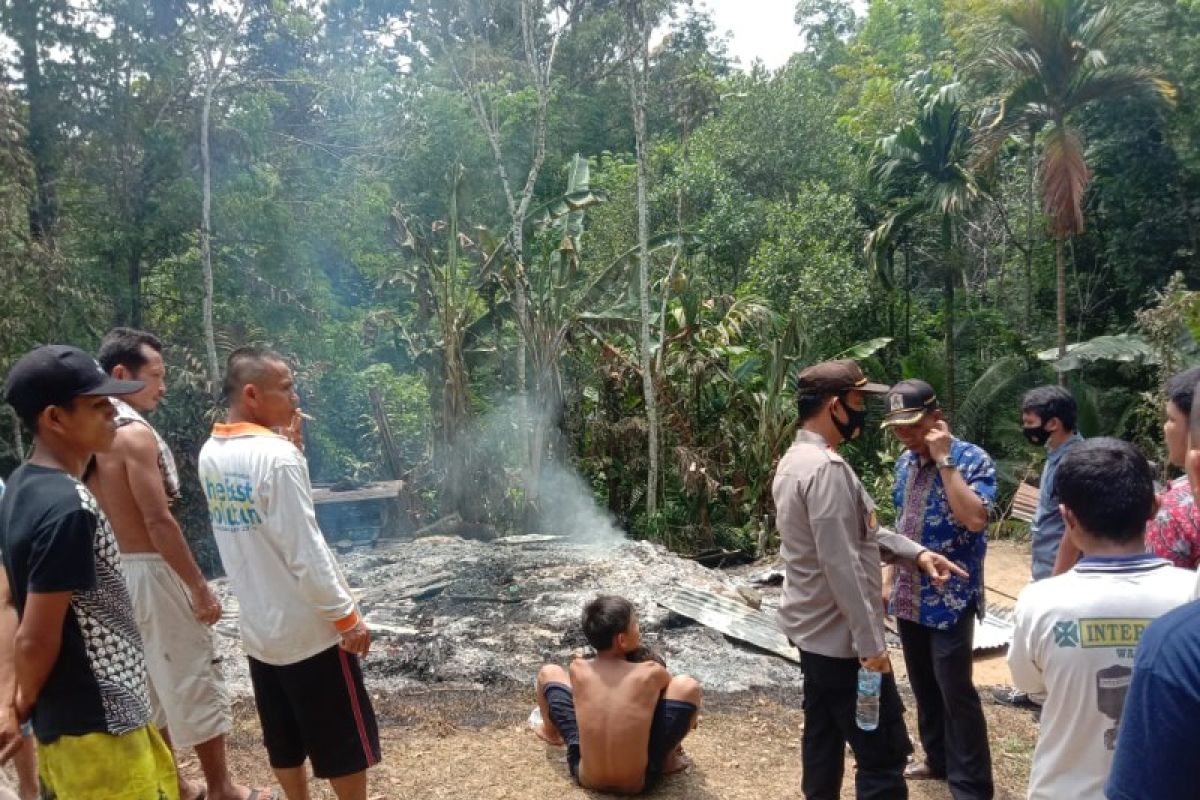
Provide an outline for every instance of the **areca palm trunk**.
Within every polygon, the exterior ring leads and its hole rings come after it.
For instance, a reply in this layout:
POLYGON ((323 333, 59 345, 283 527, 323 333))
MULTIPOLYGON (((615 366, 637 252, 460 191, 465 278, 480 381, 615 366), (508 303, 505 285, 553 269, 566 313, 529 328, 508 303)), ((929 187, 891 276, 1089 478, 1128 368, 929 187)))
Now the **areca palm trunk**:
MULTIPOLYGON (((1067 350, 1066 288, 1066 269, 1064 251, 1065 235, 1060 233, 1055 239, 1056 271, 1056 313, 1058 356, 1060 360, 1066 356, 1067 350)), ((1059 372, 1059 385, 1066 385, 1066 372, 1059 372)))

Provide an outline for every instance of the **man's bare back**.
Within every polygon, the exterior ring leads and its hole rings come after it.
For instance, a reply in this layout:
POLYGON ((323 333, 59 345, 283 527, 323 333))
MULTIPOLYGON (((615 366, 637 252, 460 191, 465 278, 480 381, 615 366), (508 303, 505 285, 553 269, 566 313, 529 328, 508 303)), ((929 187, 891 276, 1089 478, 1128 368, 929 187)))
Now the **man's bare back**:
POLYGON ((151 538, 145 520, 142 503, 159 513, 171 514, 170 507, 157 472, 158 447, 153 432, 143 424, 129 424, 119 427, 111 452, 97 456, 91 473, 88 478, 88 486, 109 518, 122 553, 154 553, 159 551, 151 538), (141 504, 135 499, 133 482, 150 481, 152 486, 137 486, 141 504))
POLYGON ((590 789, 626 793, 639 793, 645 785, 651 724, 658 700, 670 681, 670 676, 666 669, 654 662, 631 663, 622 658, 600 658, 573 660, 569 671, 579 729, 581 760, 579 772, 580 785, 590 789))

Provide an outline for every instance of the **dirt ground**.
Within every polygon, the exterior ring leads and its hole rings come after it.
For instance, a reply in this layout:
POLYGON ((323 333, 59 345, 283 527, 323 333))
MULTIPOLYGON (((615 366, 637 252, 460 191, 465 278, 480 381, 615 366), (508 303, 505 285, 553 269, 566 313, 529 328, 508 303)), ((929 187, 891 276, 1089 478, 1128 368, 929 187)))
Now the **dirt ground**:
MULTIPOLYGON (((532 703, 532 696, 449 693, 431 693, 376 700, 383 722, 384 762, 370 773, 370 798, 376 800, 550 800, 604 796, 580 789, 570 781, 561 749, 547 747, 532 735, 525 721, 532 703)), ((760 800, 768 797, 799 797, 799 740, 802 724, 796 699, 739 696, 710 699, 695 733, 684 744, 696 765, 683 774, 668 778, 652 796, 682 800, 760 800)), ((992 740, 998 800, 1015 800, 1024 796, 1035 729, 1030 715, 985 703, 992 740)), ((238 778, 269 786, 272 778, 264 759, 252 705, 242 701, 235 716, 240 723, 231 743, 231 763, 238 778)), ((914 782, 909 795, 916 800, 948 800, 950 794, 943 783, 914 782)), ((324 782, 311 782, 313 800, 332 800, 333 796, 324 782)), ((843 798, 853 798, 853 760, 848 756, 843 798)), ((915 733, 915 717, 909 700, 908 724, 915 733)), ((184 770, 198 778, 195 763, 187 762, 184 770)))
MULTIPOLYGON (((532 691, 439 691, 432 689, 374 697, 381 726, 384 761, 370 775, 371 800, 562 800, 603 796, 574 787, 568 776, 562 750, 547 747, 534 737, 525 722, 533 702, 532 691)), ((696 764, 685 773, 667 779, 652 796, 691 800, 760 800, 767 797, 799 797, 799 742, 802 725, 798 693, 743 693, 706 698, 699 727, 684 745, 696 764)), ((994 705, 982 691, 991 737, 998 800, 1016 800, 1024 795, 1037 728, 1028 713, 994 705)), ((230 742, 230 760, 236 776, 257 786, 272 784, 252 703, 242 698, 236 707, 237 728, 230 742)), ((999 541, 990 547, 986 578, 990 603, 1010 606, 1030 575, 1027 547, 999 541)), ((1003 651, 977 660, 975 678, 980 688, 1009 682, 1003 651)), ((943 800, 951 796, 943 783, 913 782, 909 795, 916 800, 943 800)), ((908 709, 908 726, 915 740, 915 711, 904 680, 902 656, 893 654, 908 709)), ((853 797, 853 759, 848 753, 843 798, 853 797)), ((313 800, 332 800, 333 796, 324 782, 312 781, 313 800)), ((193 757, 182 764, 187 775, 199 778, 198 767, 193 757)))

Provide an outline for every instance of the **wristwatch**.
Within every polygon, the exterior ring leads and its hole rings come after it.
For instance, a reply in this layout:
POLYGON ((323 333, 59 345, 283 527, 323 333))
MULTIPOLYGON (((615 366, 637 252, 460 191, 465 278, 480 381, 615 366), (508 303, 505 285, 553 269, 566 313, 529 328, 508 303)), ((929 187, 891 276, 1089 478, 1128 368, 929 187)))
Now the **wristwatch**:
POLYGON ((949 468, 957 468, 958 463, 951 454, 937 460, 936 465, 939 470, 949 468))

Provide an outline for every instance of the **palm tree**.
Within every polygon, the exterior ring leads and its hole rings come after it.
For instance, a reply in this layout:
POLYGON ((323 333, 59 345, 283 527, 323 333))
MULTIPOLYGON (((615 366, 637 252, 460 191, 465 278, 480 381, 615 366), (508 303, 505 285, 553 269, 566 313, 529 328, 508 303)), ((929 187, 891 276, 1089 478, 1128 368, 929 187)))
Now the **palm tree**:
POLYGON ((1082 203, 1091 179, 1078 120, 1080 111, 1089 105, 1128 97, 1157 100, 1173 105, 1176 88, 1151 69, 1109 63, 1105 50, 1138 10, 1137 3, 1098 5, 1081 0, 1013 0, 1000 11, 1011 40, 990 50, 986 62, 1005 77, 1007 85, 996 118, 980 133, 982 161, 991 160, 1011 134, 1034 132, 1041 140, 1040 170, 1043 207, 1056 240, 1057 341, 1060 358, 1066 354, 1066 275, 1064 249, 1067 238, 1084 230, 1082 203))
POLYGON ((974 174, 967 166, 972 139, 962 101, 963 85, 954 82, 938 86, 929 72, 923 70, 902 83, 902 89, 913 94, 917 102, 917 112, 913 118, 877 142, 870 170, 872 184, 894 203, 883 221, 867 235, 864 250, 879 265, 897 244, 904 230, 919 217, 933 217, 938 221, 940 246, 943 254, 944 334, 946 371, 944 392, 948 409, 953 410, 955 402, 955 286, 961 254, 957 244, 962 223, 982 198, 983 193, 974 174))

